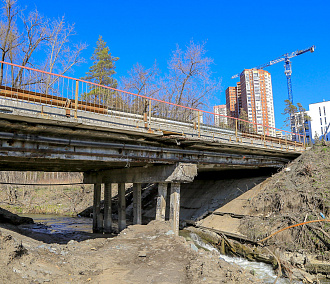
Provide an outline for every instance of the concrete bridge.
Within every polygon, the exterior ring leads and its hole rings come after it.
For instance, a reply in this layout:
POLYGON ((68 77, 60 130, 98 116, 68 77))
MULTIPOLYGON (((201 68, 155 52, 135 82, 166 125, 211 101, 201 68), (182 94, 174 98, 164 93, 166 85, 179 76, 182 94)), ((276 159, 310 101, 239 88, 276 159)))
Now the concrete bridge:
MULTIPOLYGON (((128 93, 123 92, 120 107, 103 99, 97 103, 84 100, 85 91, 79 95, 79 84, 93 84, 80 80, 13 65, 24 71, 35 72, 39 77, 48 76, 74 82, 74 89, 60 92, 62 84, 53 89, 53 94, 48 93, 40 92, 41 86, 32 91, 22 88, 14 88, 8 83, 0 87, 0 170, 34 171, 75 171, 84 172, 84 182, 94 184, 93 231, 110 233, 112 229, 111 208, 111 186, 118 183, 119 213, 118 226, 120 231, 126 227, 125 183, 133 183, 134 203, 134 224, 141 224, 141 183, 157 183, 159 196, 157 200, 156 219, 165 220, 166 199, 168 186, 170 191, 170 217, 174 232, 178 234, 179 224, 180 194, 180 184, 193 181, 198 172, 231 169, 260 168, 271 167, 279 168, 298 156, 305 148, 304 144, 269 136, 269 127, 265 125, 263 135, 240 129, 238 120, 226 117, 229 127, 215 124, 214 113, 186 108, 181 109, 177 106, 145 97, 131 98, 124 98, 128 93), (101 187, 104 183, 104 199, 105 205, 104 216, 100 212, 101 187), (138 98, 143 100, 140 105, 136 106, 138 98), (154 113, 157 108, 158 115, 154 113)), ((114 95, 111 89, 111 98, 116 97, 116 105, 119 100, 118 92, 114 95)), ((103 91, 109 91, 109 88, 101 86, 103 91)))

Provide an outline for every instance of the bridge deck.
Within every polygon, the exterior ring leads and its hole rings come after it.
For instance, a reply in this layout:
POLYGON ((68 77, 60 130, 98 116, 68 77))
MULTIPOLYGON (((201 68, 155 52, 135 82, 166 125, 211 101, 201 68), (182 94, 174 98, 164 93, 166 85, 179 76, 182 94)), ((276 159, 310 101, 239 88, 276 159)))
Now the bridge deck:
POLYGON ((5 98, 0 98, 0 154, 1 158, 0 169, 63 171, 84 171, 115 167, 124 167, 143 166, 149 163, 158 164, 181 162, 192 163, 197 163, 200 170, 206 169, 210 170, 230 168, 269 167, 280 167, 292 159, 300 155, 303 148, 293 144, 279 144, 272 141, 266 141, 244 137, 235 137, 235 133, 217 128, 202 127, 199 134, 190 124, 174 121, 166 121, 162 119, 152 119, 150 127, 145 128, 145 123, 139 115, 128 114, 125 118, 121 112, 113 111, 108 115, 104 115, 78 110, 78 118, 68 117, 64 109, 32 102, 5 98))

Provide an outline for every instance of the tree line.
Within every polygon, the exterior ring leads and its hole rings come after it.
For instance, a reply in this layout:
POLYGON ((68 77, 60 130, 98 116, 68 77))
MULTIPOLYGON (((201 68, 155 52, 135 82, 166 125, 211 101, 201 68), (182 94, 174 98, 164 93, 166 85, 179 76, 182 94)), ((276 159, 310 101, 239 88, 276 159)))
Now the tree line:
MULTIPOLYGON (((2 61, 13 63, 23 66, 31 67, 63 75, 72 69, 72 67, 80 63, 85 62, 80 53, 88 46, 84 43, 73 43, 71 39, 75 34, 74 24, 68 24, 64 17, 56 19, 50 19, 44 16, 36 9, 29 12, 19 6, 17 0, 2 0, 0 27, 0 57, 2 61)), ((28 85, 42 83, 50 85, 55 82, 49 81, 51 77, 45 78, 31 78, 28 80, 24 80, 23 75, 23 68, 16 72, 12 72, 12 86, 19 88, 28 85)), ((4 79, 4 64, 0 64, 0 84, 2 84, 4 79)))
MULTIPOLYGON (((99 36, 94 52, 91 58, 93 62, 83 79, 102 85, 123 90, 137 94, 159 99, 193 108, 202 108, 208 104, 211 98, 215 96, 220 86, 220 80, 213 77, 211 69, 214 60, 206 55, 205 43, 200 44, 191 41, 183 50, 177 45, 168 61, 167 71, 162 74, 156 62, 151 66, 145 67, 138 62, 127 72, 127 76, 116 79, 116 64, 119 58, 112 55, 109 48, 103 38, 99 36)), ((44 16, 36 9, 30 12, 20 7, 17 0, 2 0, 0 27, 0 60, 24 66, 31 67, 45 71, 63 75, 71 71, 74 66, 86 61, 81 55, 82 51, 87 48, 87 43, 74 42, 75 26, 66 22, 65 18, 51 19, 44 16)), ((11 74, 12 87, 21 88, 27 85, 44 84, 45 91, 54 84, 55 79, 50 77, 23 79, 23 69, 11 74)), ((85 94, 85 98, 90 100, 99 96, 100 90, 94 88, 85 94)), ((0 64, 0 86, 4 78, 4 64, 0 64)), ((107 96, 115 96, 114 91, 107 96)), ((158 106, 153 106, 154 112, 158 106)), ((141 108, 147 108, 146 104, 141 108)))
MULTIPOLYGON (((211 65, 213 64, 213 59, 206 56, 205 43, 199 44, 191 40, 184 50, 177 45, 168 62, 167 71, 163 76, 155 60, 152 66, 148 68, 137 62, 127 73, 127 76, 122 77, 118 80, 114 78, 116 66, 115 65, 119 58, 111 56, 110 49, 100 35, 92 56, 93 64, 83 78, 98 84, 120 89, 126 91, 143 96, 153 98, 196 109, 208 106, 210 99, 214 99, 215 96, 220 87, 220 80, 212 77, 211 65)), ((149 102, 145 101, 138 106, 142 112, 147 110, 149 102)), ((155 104, 152 108, 152 112, 159 112, 160 104, 155 104)), ((95 97, 97 94, 96 88, 87 95, 95 97)), ((166 111, 166 108, 161 111, 166 111)))

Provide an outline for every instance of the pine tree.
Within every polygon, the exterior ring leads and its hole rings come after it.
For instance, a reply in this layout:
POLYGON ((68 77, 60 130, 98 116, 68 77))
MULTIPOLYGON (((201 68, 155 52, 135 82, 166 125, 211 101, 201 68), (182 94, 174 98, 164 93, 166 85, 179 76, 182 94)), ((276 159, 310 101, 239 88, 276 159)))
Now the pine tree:
MULTIPOLYGON (((117 88, 117 80, 112 76, 116 73, 115 70, 115 62, 120 59, 111 55, 109 47, 106 46, 106 42, 102 38, 102 36, 99 36, 94 52, 91 58, 93 60, 93 64, 86 73, 86 76, 81 79, 83 79, 100 85, 109 87, 113 88, 117 88)), ((108 108, 115 109, 122 109, 124 104, 120 92, 113 90, 93 85, 89 85, 89 91, 84 94, 84 99, 91 103, 100 105, 108 108)))
POLYGON ((102 85, 111 87, 112 88, 116 88, 118 84, 116 79, 112 77, 115 73, 115 62, 120 59, 111 55, 109 47, 106 46, 106 42, 102 38, 102 36, 99 36, 94 52, 91 58, 93 61, 93 65, 91 66, 83 79, 102 85))
MULTIPOLYGON (((285 115, 289 115, 288 116, 284 122, 287 123, 285 124, 291 128, 291 132, 296 133, 297 131, 297 123, 298 125, 297 118, 298 118, 297 116, 298 110, 296 106, 289 100, 288 99, 284 101, 285 103, 285 108, 283 113, 281 114, 285 115)), ((297 135, 293 134, 293 140, 296 140, 296 136, 297 135)))
MULTIPOLYGON (((299 132, 303 132, 304 137, 307 137, 306 136, 306 130, 309 130, 308 122, 311 121, 311 117, 307 114, 306 110, 302 105, 301 103, 297 103, 297 105, 299 113, 299 117, 300 121, 299 122, 299 126, 298 128, 299 132)), ((302 138, 304 139, 306 138, 302 138)))

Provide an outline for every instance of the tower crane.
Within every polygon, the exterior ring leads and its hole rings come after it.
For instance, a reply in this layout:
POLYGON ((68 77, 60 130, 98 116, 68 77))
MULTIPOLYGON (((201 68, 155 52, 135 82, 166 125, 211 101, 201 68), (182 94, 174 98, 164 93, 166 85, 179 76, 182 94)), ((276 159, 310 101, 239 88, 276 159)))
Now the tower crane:
MULTIPOLYGON (((283 61, 285 62, 284 67, 284 72, 287 78, 288 96, 289 99, 292 104, 293 102, 292 88, 291 79, 292 70, 291 67, 291 63, 290 58, 303 54, 310 51, 311 53, 315 51, 315 47, 314 45, 304 50, 298 50, 294 52, 290 53, 283 54, 283 55, 277 58, 266 63, 253 68, 251 69, 263 69, 267 67, 283 61)), ((233 79, 239 77, 241 73, 240 73, 230 77, 233 79)))

